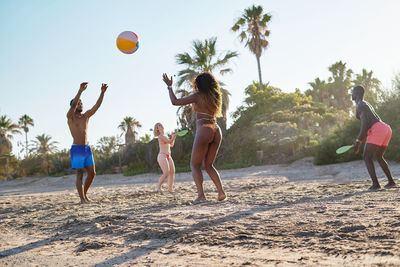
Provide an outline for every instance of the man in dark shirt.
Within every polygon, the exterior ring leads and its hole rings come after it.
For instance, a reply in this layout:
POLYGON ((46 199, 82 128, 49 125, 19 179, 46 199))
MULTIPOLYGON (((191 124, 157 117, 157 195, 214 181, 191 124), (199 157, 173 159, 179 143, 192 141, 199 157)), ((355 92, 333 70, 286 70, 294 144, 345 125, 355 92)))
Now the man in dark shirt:
POLYGON ((388 165, 383 156, 391 138, 392 132, 390 126, 384 123, 368 102, 363 101, 364 93, 364 88, 361 86, 355 86, 352 91, 352 99, 356 104, 356 116, 361 122, 361 127, 360 132, 354 144, 354 152, 357 154, 364 139, 366 138, 366 142, 365 144, 363 158, 366 164, 368 171, 373 183, 369 190, 376 190, 381 188, 377 178, 373 161, 373 156, 375 155, 378 162, 388 179, 388 183, 385 188, 395 187, 396 185, 391 175, 388 165))

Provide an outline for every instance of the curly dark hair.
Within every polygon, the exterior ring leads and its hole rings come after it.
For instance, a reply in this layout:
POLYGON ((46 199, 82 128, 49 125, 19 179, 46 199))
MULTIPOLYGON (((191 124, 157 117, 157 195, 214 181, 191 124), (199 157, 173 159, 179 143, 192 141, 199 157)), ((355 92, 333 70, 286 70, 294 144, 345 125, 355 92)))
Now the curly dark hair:
POLYGON ((202 98, 204 104, 212 111, 214 116, 218 117, 222 116, 221 112, 222 106, 222 96, 219 84, 218 82, 212 74, 208 72, 202 72, 195 77, 192 83, 195 92, 199 94, 202 98))

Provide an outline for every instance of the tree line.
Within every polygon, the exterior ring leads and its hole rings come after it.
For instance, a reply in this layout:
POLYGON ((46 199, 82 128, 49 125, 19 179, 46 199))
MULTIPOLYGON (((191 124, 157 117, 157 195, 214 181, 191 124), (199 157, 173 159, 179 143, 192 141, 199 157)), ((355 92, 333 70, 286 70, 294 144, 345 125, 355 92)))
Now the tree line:
MULTIPOLYGON (((241 167, 257 164, 289 162, 303 156, 315 156, 316 163, 323 164, 355 159, 350 153, 340 157, 333 154, 336 148, 349 142, 356 136, 357 123, 351 115, 354 108, 350 95, 349 89, 356 85, 361 85, 366 89, 365 99, 383 113, 382 118, 390 117, 387 122, 399 125, 390 112, 388 106, 397 111, 400 80, 397 75, 394 80, 394 89, 389 92, 384 90, 381 83, 374 75, 372 70, 362 69, 361 73, 356 73, 344 62, 338 61, 328 66, 329 76, 325 78, 318 77, 309 82, 309 88, 297 89, 291 93, 286 93, 282 89, 263 82, 261 70, 261 56, 269 45, 271 15, 265 12, 262 6, 252 6, 246 9, 230 29, 257 59, 258 81, 254 81, 244 89, 245 97, 243 103, 231 115, 234 121, 228 130, 226 123, 228 115, 230 93, 223 81, 219 79, 222 93, 222 117, 218 118, 224 137, 216 163, 221 168, 241 167)), ((27 115, 23 115, 15 125, 5 114, 0 119, 0 163, 0 174, 8 178, 10 171, 15 176, 70 173, 69 154, 68 150, 57 150, 57 142, 46 134, 38 135, 33 142, 28 142, 29 127, 34 127, 34 121, 27 115), (20 134, 25 131, 24 158, 19 160, 11 154, 11 139, 16 134, 20 134)), ((126 116, 117 127, 122 131, 121 135, 100 138, 94 148, 94 152, 98 173, 110 172, 117 167, 128 175, 149 171, 158 171, 158 166, 155 159, 158 152, 157 142, 148 135, 137 139, 137 129, 143 126, 133 117, 126 116)), ((189 95, 192 91, 191 83, 194 77, 204 71, 209 71, 221 77, 233 71, 229 64, 240 55, 235 51, 217 49, 217 36, 202 40, 193 40, 192 51, 180 53, 175 56, 176 63, 183 68, 177 74, 177 94, 182 97, 189 95)), ((178 139, 173 150, 177 170, 189 171, 190 151, 195 130, 195 114, 190 106, 183 106, 177 109, 177 124, 179 129, 188 129, 189 133, 186 137, 178 139)), ((394 143, 400 143, 400 139, 394 131, 394 143)))

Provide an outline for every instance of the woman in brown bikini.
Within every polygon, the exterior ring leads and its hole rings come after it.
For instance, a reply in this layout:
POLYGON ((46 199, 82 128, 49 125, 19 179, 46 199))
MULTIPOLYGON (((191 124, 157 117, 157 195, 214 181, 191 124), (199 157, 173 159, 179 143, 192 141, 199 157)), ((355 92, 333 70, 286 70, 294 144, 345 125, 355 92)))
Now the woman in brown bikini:
POLYGON ((168 87, 171 104, 180 106, 185 105, 192 104, 197 117, 196 132, 191 155, 191 165, 192 175, 197 188, 198 198, 193 202, 198 203, 206 200, 203 188, 203 175, 201 169, 202 164, 216 187, 218 192, 218 200, 221 201, 225 199, 226 195, 223 189, 219 174, 213 165, 219 148, 221 143, 222 137, 221 131, 216 121, 216 117, 221 116, 222 98, 220 88, 218 83, 212 74, 207 72, 203 72, 195 77, 193 84, 194 93, 186 97, 178 99, 175 95, 172 89, 173 80, 164 73, 163 80, 168 87))

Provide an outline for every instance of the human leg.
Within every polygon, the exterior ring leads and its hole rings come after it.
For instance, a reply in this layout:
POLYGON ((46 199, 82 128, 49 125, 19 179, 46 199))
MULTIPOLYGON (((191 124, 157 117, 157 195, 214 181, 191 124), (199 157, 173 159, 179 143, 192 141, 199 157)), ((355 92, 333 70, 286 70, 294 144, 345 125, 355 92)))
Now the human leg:
POLYGON ((95 166, 94 165, 92 166, 86 166, 85 168, 87 172, 87 175, 84 186, 84 197, 86 201, 90 202, 90 201, 87 196, 87 192, 93 181, 96 174, 95 170, 95 166))
POLYGON ((369 174, 371 178, 373 183, 371 187, 370 186, 370 190, 375 190, 380 188, 380 186, 376 175, 375 168, 373 162, 373 157, 376 153, 377 149, 379 148, 378 146, 374 144, 366 143, 365 145, 363 157, 365 163, 369 174))
POLYGON ((222 139, 222 137, 220 129, 217 129, 215 133, 213 141, 208 145, 208 149, 205 157, 204 162, 205 169, 208 174, 215 185, 217 189, 218 193, 218 200, 221 201, 225 199, 226 195, 222 187, 222 182, 221 184, 220 176, 218 172, 213 165, 220 146, 222 139))
POLYGON ((196 185, 198 196, 197 201, 203 201, 206 199, 204 194, 203 185, 203 175, 201 170, 201 166, 206 154, 208 149, 208 145, 211 141, 213 137, 213 131, 208 128, 202 127, 198 125, 195 138, 193 145, 191 159, 191 166, 192 174, 194 181, 196 185))
POLYGON ((81 203, 85 203, 86 201, 84 196, 82 183, 83 175, 83 169, 76 169, 76 186, 81 202, 81 203))
POLYGON ((379 147, 377 150, 376 154, 376 158, 378 162, 388 179, 388 181, 387 185, 385 185, 386 188, 395 187, 396 185, 391 174, 389 167, 386 161, 383 156, 386 150, 386 147, 379 147))
POLYGON ((161 191, 161 189, 162 185, 168 176, 170 171, 168 162, 167 157, 165 154, 161 153, 159 153, 157 159, 158 162, 163 173, 159 179, 158 185, 157 186, 157 190, 160 191, 161 191))
POLYGON ((168 190, 169 192, 173 192, 173 187, 175 175, 175 167, 174 162, 172 158, 173 157, 169 157, 168 164, 169 164, 169 168, 168 185, 168 190))

